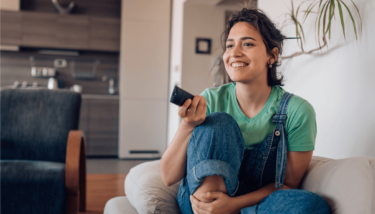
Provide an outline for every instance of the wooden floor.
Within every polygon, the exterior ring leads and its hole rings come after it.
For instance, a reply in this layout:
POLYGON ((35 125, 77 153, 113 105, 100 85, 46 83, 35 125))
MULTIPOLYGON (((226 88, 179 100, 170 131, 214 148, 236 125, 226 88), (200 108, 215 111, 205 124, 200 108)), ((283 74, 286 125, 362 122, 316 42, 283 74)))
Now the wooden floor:
POLYGON ((87 174, 87 197, 86 201, 87 205, 86 208, 86 212, 80 212, 80 214, 103 214, 105 203, 110 199, 117 196, 125 196, 124 187, 124 181, 127 174, 87 174))

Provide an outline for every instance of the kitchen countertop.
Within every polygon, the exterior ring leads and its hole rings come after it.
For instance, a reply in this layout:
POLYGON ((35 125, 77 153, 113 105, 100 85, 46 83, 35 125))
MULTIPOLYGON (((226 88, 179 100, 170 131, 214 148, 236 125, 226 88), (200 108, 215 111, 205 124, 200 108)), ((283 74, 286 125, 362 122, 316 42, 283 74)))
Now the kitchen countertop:
MULTIPOLYGON (((106 94, 81 94, 82 98, 85 99, 119 99, 119 95, 118 94, 114 95, 106 94)), ((39 86, 37 87, 19 87, 19 89, 45 89, 48 87, 39 86)), ((70 89, 66 88, 62 89, 52 89, 55 90, 59 90, 70 91, 70 89)), ((12 88, 12 86, 7 86, 3 87, 0 87, 3 89, 8 88, 12 88)))

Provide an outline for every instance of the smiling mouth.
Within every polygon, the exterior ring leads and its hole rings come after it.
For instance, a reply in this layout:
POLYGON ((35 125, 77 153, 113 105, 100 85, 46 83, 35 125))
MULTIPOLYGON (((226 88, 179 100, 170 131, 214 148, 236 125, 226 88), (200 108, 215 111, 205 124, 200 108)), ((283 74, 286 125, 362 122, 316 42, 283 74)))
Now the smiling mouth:
POLYGON ((235 68, 241 67, 245 67, 245 66, 249 65, 249 64, 242 62, 235 62, 231 63, 231 66, 235 68))

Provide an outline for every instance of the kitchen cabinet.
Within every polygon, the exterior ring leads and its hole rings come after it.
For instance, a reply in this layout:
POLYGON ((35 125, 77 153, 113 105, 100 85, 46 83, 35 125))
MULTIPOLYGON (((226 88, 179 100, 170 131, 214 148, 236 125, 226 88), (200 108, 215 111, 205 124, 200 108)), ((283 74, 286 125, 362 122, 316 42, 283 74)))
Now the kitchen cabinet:
POLYGON ((118 156, 118 130, 119 100, 108 95, 104 96, 97 96, 100 98, 95 98, 95 95, 88 98, 83 96, 81 107, 79 130, 83 130, 86 138, 86 155, 90 157, 105 156, 118 156))
POLYGON ((1 44, 12 45, 18 45, 21 43, 22 39, 22 17, 21 13, 17 12, 9 11, 1 11, 0 14, 1 25, 0 29, 1 37, 1 44))
POLYGON ((119 50, 120 42, 120 19, 100 17, 90 17, 90 34, 89 47, 90 49, 101 50, 111 49, 115 50, 119 50))
POLYGON ((22 19, 22 23, 21 27, 22 29, 22 41, 18 45, 22 46, 37 47, 52 47, 57 44, 56 35, 55 37, 56 31, 56 20, 57 14, 47 14, 27 12, 21 12, 22 19))
POLYGON ((1 44, 6 45, 17 45, 25 47, 51 48, 64 49, 85 50, 108 51, 113 51, 118 52, 120 48, 120 18, 98 17, 82 15, 66 15, 50 13, 30 12, 20 11, 22 12, 12 11, 1 11, 1 44))
POLYGON ((83 16, 61 15, 57 15, 56 20, 56 45, 61 48, 82 49, 88 49, 89 47, 88 42, 89 44, 89 20, 90 20, 88 16, 83 16))

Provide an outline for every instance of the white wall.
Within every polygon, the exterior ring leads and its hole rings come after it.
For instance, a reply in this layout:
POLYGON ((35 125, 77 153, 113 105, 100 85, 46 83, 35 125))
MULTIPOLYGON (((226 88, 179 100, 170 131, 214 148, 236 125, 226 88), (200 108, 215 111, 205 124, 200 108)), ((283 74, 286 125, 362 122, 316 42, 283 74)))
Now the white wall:
MULTIPOLYGON (((224 31, 225 19, 225 11, 230 10, 234 11, 242 8, 238 6, 215 6, 216 0, 209 1, 173 0, 172 29, 172 33, 170 73, 169 96, 171 93, 175 84, 193 94, 200 94, 205 88, 212 87, 213 81, 207 81, 209 73, 215 57, 221 57, 222 51, 220 40, 220 34, 224 31), (208 55, 195 53, 195 39, 198 38, 211 38, 211 54, 208 55)), ((172 140, 177 130, 181 120, 178 116, 178 107, 173 104, 169 104, 168 117, 168 145, 172 140)))
MULTIPOLYGON (((375 42, 373 38, 375 34, 375 26, 373 22, 375 18, 375 1, 361 0, 354 0, 360 11, 363 22, 363 33, 356 42, 349 15, 344 11, 346 34, 346 43, 343 37, 338 11, 336 11, 336 21, 333 21, 333 29, 328 48, 324 50, 323 54, 305 55, 296 57, 290 60, 284 60, 280 70, 285 76, 285 89, 308 100, 314 107, 317 117, 318 133, 314 155, 332 158, 344 158, 358 156, 375 156, 375 85, 374 52, 375 42)), ((280 24, 284 19, 283 15, 290 9, 290 0, 263 0, 258 2, 258 7, 264 11, 274 21, 280 24)), ((304 25, 305 33, 308 39, 304 50, 309 50, 316 47, 314 23, 315 19, 311 16, 304 25)), ((295 40, 287 40, 284 45, 284 57, 298 50, 295 40)), ((293 24, 282 31, 287 36, 295 36, 293 24)), ((359 21, 355 7, 348 1, 344 1, 354 13, 359 21)), ((293 2, 303 2, 299 0, 293 2)))
POLYGON ((199 4, 187 1, 184 7, 183 43, 182 66, 182 88, 195 95, 201 93, 206 88, 214 86, 212 80, 208 82, 207 80, 215 57, 221 57, 223 50, 221 46, 220 38, 225 26, 225 10, 234 11, 241 9, 239 6, 219 6, 204 4, 199 4), (211 38, 211 54, 195 54, 196 38, 211 38))
MULTIPOLYGON (((171 96, 173 90, 175 85, 181 87, 182 58, 183 40, 183 28, 184 4, 186 0, 173 0, 171 31, 171 49, 170 60, 169 83, 169 91, 168 95, 171 96)), ((166 146, 172 141, 175 134, 178 128, 180 121, 178 114, 178 106, 169 102, 168 107, 168 132, 166 146)))

